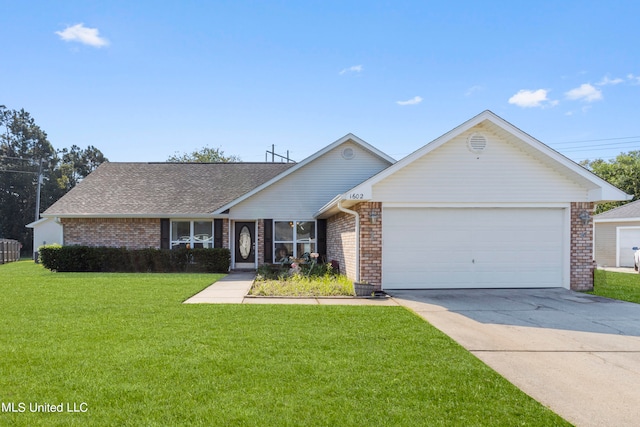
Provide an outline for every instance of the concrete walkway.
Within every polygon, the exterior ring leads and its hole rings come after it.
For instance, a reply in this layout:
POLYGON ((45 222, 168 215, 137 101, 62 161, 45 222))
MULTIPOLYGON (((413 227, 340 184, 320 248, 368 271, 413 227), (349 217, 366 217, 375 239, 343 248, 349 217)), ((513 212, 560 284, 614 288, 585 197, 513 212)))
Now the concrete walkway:
POLYGON ((464 347, 519 388, 576 426, 640 426, 640 305, 555 288, 551 289, 463 290, 422 290, 389 292, 398 303, 411 309, 464 347))
POLYGON ((201 303, 216 304, 224 303, 239 304, 296 304, 319 305, 363 305, 396 306, 399 304, 391 298, 364 298, 342 297, 255 297, 247 295, 252 285, 255 276, 255 272, 232 272, 197 294, 184 301, 185 304, 197 304, 201 303))
POLYGON ((601 270, 615 272, 627 273, 638 274, 638 270, 637 272, 633 267, 604 267, 598 266, 598 269, 601 270))

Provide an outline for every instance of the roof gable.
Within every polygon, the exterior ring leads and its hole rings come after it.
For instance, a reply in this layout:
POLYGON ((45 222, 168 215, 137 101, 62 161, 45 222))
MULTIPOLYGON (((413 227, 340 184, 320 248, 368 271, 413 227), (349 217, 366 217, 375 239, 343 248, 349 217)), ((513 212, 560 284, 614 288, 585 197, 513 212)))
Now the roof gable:
POLYGON ((241 203, 273 185, 281 181, 300 170, 307 167, 313 162, 331 152, 340 146, 347 143, 354 144, 361 149, 369 153, 375 158, 377 158, 387 165, 394 164, 396 160, 354 135, 350 133, 337 140, 300 162, 264 183, 243 195, 222 206, 215 211, 215 213, 221 213, 241 203))
POLYGON ((364 199, 371 199, 373 195, 373 187, 387 178, 413 163, 437 150, 444 145, 474 129, 482 128, 491 132, 501 139, 509 143, 540 163, 584 187, 587 191, 586 201, 601 201, 628 200, 630 196, 576 163, 510 124, 490 111, 487 110, 483 112, 409 155, 370 179, 355 187, 343 195, 343 199, 348 200, 350 195, 355 194, 364 199))
POLYGON ((562 203, 568 200, 582 200, 587 197, 588 187, 560 172, 505 138, 497 135, 485 126, 479 124, 417 159, 372 186, 372 196, 374 201, 407 203, 442 202, 507 203, 555 202, 562 203), (481 134, 487 144, 480 155, 469 150, 468 141, 473 138, 479 140, 481 134))

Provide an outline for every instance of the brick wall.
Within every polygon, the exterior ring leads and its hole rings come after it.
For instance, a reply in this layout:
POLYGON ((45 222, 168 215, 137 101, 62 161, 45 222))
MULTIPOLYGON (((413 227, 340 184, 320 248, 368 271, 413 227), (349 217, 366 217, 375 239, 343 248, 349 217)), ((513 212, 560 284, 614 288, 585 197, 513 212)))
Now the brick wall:
POLYGON ((360 281, 375 285, 376 289, 381 289, 382 281, 382 204, 378 202, 365 202, 357 205, 353 210, 359 213, 360 219, 360 281), (371 218, 372 213, 377 216, 374 224, 371 218))
POLYGON ((254 242, 256 247, 256 253, 258 265, 264 264, 264 219, 258 219, 258 236, 256 241, 254 242))
POLYGON ((113 247, 126 247, 131 249, 154 248, 159 248, 161 236, 160 219, 138 218, 61 218, 64 232, 64 245, 102 246, 113 247))
POLYGON ((337 260, 340 266, 340 272, 348 277, 352 280, 355 280, 355 268, 356 264, 355 259, 355 217, 352 215, 341 212, 327 219, 327 261, 337 260))
POLYGON ((229 225, 230 223, 228 218, 223 218, 223 228, 222 226, 223 231, 222 242, 223 248, 230 248, 229 239, 229 225))
MULTIPOLYGON (((381 203, 375 202, 363 202, 350 209, 359 213, 360 221, 360 281, 365 281, 376 286, 377 290, 381 288, 382 276, 382 224, 381 203), (371 216, 372 212, 377 215, 376 224, 372 223, 371 216)), ((356 249, 355 226, 355 219, 353 215, 341 212, 327 220, 327 257, 329 261, 334 260, 339 262, 342 273, 346 275, 352 280, 356 280, 356 261, 355 257, 356 249)))
POLYGON ((594 203, 590 202, 575 202, 571 204, 571 237, 570 288, 577 291, 582 290, 593 290, 593 224, 591 219, 585 226, 579 217, 580 213, 586 211, 591 217, 594 209, 594 203))

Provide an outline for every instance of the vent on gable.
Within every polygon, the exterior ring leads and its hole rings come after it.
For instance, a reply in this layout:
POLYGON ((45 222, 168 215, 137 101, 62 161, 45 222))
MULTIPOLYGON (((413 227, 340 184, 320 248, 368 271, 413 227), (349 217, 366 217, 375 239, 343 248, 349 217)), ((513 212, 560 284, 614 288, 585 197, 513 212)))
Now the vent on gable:
POLYGON ((475 154, 479 154, 483 152, 486 148, 487 144, 487 138, 483 134, 477 133, 473 133, 468 139, 467 144, 470 151, 475 154))
POLYGON ((355 156, 355 152, 353 148, 351 147, 347 147, 342 150, 342 157, 347 160, 350 160, 354 158, 355 156))

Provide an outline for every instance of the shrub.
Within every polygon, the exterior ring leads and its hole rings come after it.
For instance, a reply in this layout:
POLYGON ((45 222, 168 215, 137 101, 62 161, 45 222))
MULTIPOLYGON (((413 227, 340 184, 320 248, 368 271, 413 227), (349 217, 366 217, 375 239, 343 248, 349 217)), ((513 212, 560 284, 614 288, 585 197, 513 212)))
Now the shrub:
MULTIPOLYGON (((291 277, 291 263, 279 263, 277 264, 264 264, 258 267, 257 272, 258 281, 260 278, 278 280, 286 280, 291 277)), ((333 276, 335 277, 339 275, 339 271, 333 269, 330 263, 322 264, 311 263, 307 264, 298 264, 299 275, 309 277, 315 277, 319 278, 327 276, 333 276)))
POLYGON ((59 263, 59 257, 61 253, 58 249, 62 248, 62 246, 58 244, 52 244, 48 245, 43 245, 38 248, 38 260, 47 268, 51 270, 57 270, 59 263))
POLYGON ((50 270, 62 272, 184 272, 223 273, 228 272, 230 264, 230 251, 224 248, 202 249, 177 249, 173 251, 166 249, 156 249, 152 248, 132 250, 123 248, 76 246, 47 245, 40 248, 40 258, 44 266, 50 270))

